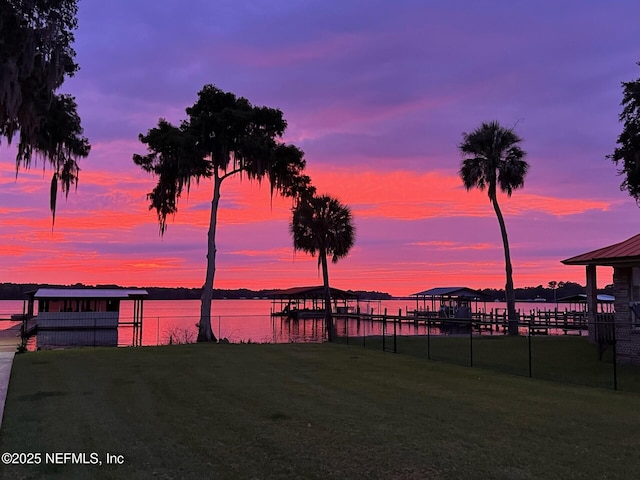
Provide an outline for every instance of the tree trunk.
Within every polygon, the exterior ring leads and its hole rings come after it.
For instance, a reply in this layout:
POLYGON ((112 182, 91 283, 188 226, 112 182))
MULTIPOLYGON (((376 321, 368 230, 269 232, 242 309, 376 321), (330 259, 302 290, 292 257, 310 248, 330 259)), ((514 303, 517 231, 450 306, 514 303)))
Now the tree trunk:
POLYGON ((504 219, 497 201, 496 195, 493 195, 491 199, 493 206, 499 222, 503 242, 505 259, 506 280, 505 291, 507 307, 508 325, 508 331, 509 335, 518 335, 518 316, 515 307, 515 295, 512 274, 512 268, 507 233, 504 219))
POLYGON ((220 187, 222 180, 218 175, 216 170, 214 177, 214 187, 208 235, 207 262, 206 277, 202 290, 201 301, 201 311, 197 341, 200 342, 215 342, 216 338, 212 331, 211 322, 211 307, 213 292, 213 288, 215 273, 215 267, 216 249, 215 238, 217 222, 217 214, 220 196, 220 187))
POLYGON ((322 265, 325 300, 325 321, 328 340, 330 342, 334 341, 336 334, 331 309, 331 297, 329 284, 328 269, 326 252, 323 248, 320 252, 320 257, 322 265))

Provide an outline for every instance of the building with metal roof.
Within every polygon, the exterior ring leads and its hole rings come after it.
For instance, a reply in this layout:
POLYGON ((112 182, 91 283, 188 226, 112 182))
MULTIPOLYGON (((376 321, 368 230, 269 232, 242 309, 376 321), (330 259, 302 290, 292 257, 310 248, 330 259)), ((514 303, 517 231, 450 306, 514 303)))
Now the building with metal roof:
MULTIPOLYGON (((324 303, 325 301, 325 293, 324 286, 307 286, 305 287, 295 287, 283 290, 274 291, 270 296, 272 300, 272 315, 292 318, 313 317, 322 317, 325 313, 324 303)), ((347 313, 351 310, 355 311, 357 307, 350 304, 358 301, 358 296, 351 292, 331 287, 330 292, 332 303, 332 311, 335 313, 347 313)))
POLYGON ((416 298, 416 308, 415 315, 422 315, 431 314, 446 318, 471 318, 472 312, 471 306, 475 303, 475 309, 477 312, 477 303, 480 301, 485 303, 488 297, 480 291, 472 289, 468 287, 436 287, 409 295, 416 298))
MULTIPOLYGON (((319 286, 294 287, 287 289, 274 291, 271 295, 272 298, 324 298, 324 286, 319 286)), ((330 287, 330 290, 332 298, 349 299, 357 299, 358 297, 356 294, 343 290, 332 287, 330 287)))
POLYGON ((144 289, 100 288, 40 288, 27 294, 28 300, 22 331, 24 341, 32 335, 36 335, 36 348, 43 349, 82 346, 117 346, 119 342, 119 327, 131 327, 131 345, 142 345, 143 300, 149 293, 144 289), (129 321, 120 321, 120 301, 133 301, 133 318, 129 321))
POLYGON ((562 260, 564 265, 584 265, 586 270, 586 293, 587 313, 589 325, 589 338, 601 346, 615 343, 618 357, 624 362, 640 364, 640 233, 624 241, 562 260), (614 313, 610 314, 598 312, 597 275, 597 267, 613 267, 613 279, 614 313))
POLYGON ((35 299, 54 298, 97 298, 128 299, 133 299, 139 297, 146 297, 149 293, 144 289, 96 288, 40 288, 32 293, 35 299))
MULTIPOLYGON (((586 303, 587 299, 587 295, 582 293, 573 295, 559 298, 555 301, 558 303, 586 303)), ((614 303, 615 297, 611 295, 603 294, 597 294, 597 301, 600 303, 614 303)))
POLYGON ((473 300, 487 298, 482 292, 466 287, 436 287, 424 291, 412 294, 409 296, 426 297, 451 297, 471 299, 473 300))
POLYGON ((563 260, 562 263, 566 265, 591 265, 610 266, 626 264, 640 264, 640 233, 624 241, 563 260))

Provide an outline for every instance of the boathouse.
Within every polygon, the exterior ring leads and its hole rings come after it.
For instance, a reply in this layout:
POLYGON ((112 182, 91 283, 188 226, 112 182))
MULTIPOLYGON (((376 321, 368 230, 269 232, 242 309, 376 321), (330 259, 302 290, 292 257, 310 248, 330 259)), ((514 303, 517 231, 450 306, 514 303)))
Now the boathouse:
POLYGON ((477 311, 478 302, 486 302, 487 296, 481 292, 467 287, 436 287, 416 293, 410 295, 416 299, 416 309, 414 313, 415 316, 436 316, 439 318, 472 318, 473 311, 477 311))
POLYGON ((129 344, 133 346, 142 344, 143 299, 148 295, 146 290, 138 289, 104 288, 41 288, 27 294, 27 310, 23 324, 23 338, 29 337, 35 334, 37 349, 46 349, 85 346, 115 346, 119 344, 118 327, 131 327, 131 339, 129 344), (121 301, 133 301, 133 313, 131 319, 120 319, 120 309, 121 301))
MULTIPOLYGON (((567 304, 570 312, 587 312, 587 295, 583 293, 557 298, 556 303, 561 304, 567 304)), ((597 300, 598 312, 605 313, 613 313, 613 305, 615 300, 615 296, 604 294, 597 294, 597 300)))
MULTIPOLYGON (((311 286, 309 287, 295 287, 283 290, 274 291, 270 296, 272 300, 272 307, 271 311, 273 316, 280 316, 292 318, 315 317, 320 317, 324 316, 325 312, 324 304, 325 300, 324 286, 311 286)), ((355 313, 357 310, 358 295, 350 292, 331 287, 330 292, 332 304, 332 312, 338 314, 355 313), (356 305, 352 305, 355 301, 356 305)))
POLYGON ((566 259, 561 262, 566 265, 584 265, 586 269, 586 296, 589 337, 591 341, 601 345, 616 342, 616 353, 621 362, 640 364, 640 234, 621 242, 566 259), (604 313, 598 307, 596 268, 600 266, 613 267, 613 279, 614 313, 604 313))

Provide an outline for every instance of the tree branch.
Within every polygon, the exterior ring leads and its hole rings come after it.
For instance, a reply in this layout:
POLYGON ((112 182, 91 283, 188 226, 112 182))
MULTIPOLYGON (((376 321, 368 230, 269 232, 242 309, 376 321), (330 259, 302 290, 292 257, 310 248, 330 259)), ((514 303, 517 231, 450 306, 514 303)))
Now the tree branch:
POLYGON ((239 168, 226 173, 221 177, 220 176, 221 181, 233 175, 242 171, 244 169, 240 168, 239 168))

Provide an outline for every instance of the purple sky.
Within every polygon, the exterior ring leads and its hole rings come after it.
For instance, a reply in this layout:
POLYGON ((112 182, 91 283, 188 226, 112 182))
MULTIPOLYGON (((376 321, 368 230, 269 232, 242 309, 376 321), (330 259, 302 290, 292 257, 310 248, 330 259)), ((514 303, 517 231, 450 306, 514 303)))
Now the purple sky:
MULTIPOLYGON (((76 96, 86 134, 94 147, 89 158, 82 161, 79 189, 60 203, 54 232, 48 207, 49 173, 36 166, 15 178, 13 149, 0 149, 0 282, 118 283, 126 285, 202 285, 211 184, 204 182, 183 203, 163 239, 159 237, 155 214, 147 210, 145 195, 156 183, 131 162, 132 153, 145 153, 136 136, 155 126, 160 116, 177 123, 206 82, 248 98, 252 103, 281 108, 289 124, 286 139, 303 148, 314 184, 352 206, 357 228, 357 244, 349 257, 330 269, 332 284, 343 288, 384 290, 400 296, 435 286, 503 287, 504 279, 503 251, 496 217, 484 193, 466 193, 456 175, 461 161, 457 148, 463 134, 494 118, 519 132, 531 167, 523 190, 501 200, 511 241, 515 286, 545 284, 552 279, 584 282, 583 268, 562 266, 559 260, 636 235, 640 213, 634 201, 618 189, 621 179, 608 159, 620 130, 621 82, 640 78, 638 39, 640 4, 630 1, 499 2, 345 1, 227 1, 104 2, 81 1, 75 47, 81 70, 60 89, 76 96)), ((271 208, 268 191, 245 182, 222 184, 216 287, 272 288, 320 283, 315 260, 293 251, 287 227, 290 204, 277 199, 271 208)), ((610 282, 610 268, 599 269, 600 285, 610 282)))

